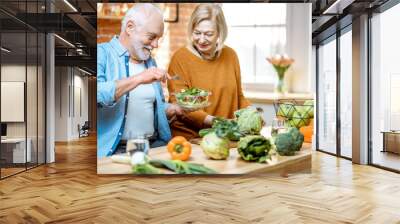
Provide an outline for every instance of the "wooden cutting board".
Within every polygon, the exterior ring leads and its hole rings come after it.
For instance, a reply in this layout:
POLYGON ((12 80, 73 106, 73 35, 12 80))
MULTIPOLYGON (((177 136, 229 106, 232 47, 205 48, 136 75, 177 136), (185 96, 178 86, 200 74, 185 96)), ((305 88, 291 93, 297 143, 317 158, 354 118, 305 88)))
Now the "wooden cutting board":
MULTIPOLYGON (((258 174, 275 173, 277 172, 283 174, 301 172, 311 172, 311 156, 312 152, 308 143, 304 143, 302 150, 293 156, 280 156, 270 163, 266 163, 248 162, 241 159, 236 148, 231 148, 229 157, 225 160, 213 160, 206 157, 199 145, 192 144, 192 153, 190 158, 187 162, 199 163, 215 170, 220 174, 246 174, 250 173, 258 174)), ((106 157, 97 160, 97 170, 98 174, 131 174, 131 166, 128 164, 113 163, 110 157, 106 157)), ((169 154, 165 146, 161 147, 150 149, 149 156, 153 159, 171 159, 169 154)), ((164 170, 162 171, 166 174, 175 174, 164 170)))
MULTIPOLYGON (((191 142, 193 144, 200 145, 202 138, 195 138, 188 141, 191 142)), ((238 142, 239 141, 230 141, 229 143, 229 147, 232 148, 237 148, 238 142)))

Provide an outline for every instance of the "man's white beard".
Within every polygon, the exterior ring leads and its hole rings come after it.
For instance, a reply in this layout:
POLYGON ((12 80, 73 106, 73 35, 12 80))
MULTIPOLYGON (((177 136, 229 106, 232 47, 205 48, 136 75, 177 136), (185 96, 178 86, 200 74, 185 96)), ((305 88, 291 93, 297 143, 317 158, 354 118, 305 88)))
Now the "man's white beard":
POLYGON ((144 60, 142 61, 149 59, 151 52, 150 51, 151 47, 145 46, 142 44, 138 42, 134 42, 133 45, 133 46, 135 50, 136 56, 138 60, 144 60), (146 48, 150 50, 147 52, 143 49, 146 48))

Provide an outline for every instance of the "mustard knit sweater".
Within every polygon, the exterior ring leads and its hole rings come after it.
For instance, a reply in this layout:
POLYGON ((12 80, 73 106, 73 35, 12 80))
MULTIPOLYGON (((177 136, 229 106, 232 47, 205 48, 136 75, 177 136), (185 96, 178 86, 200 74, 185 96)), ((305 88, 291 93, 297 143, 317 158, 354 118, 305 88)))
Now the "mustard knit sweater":
POLYGON ((249 102, 244 97, 241 86, 241 82, 240 67, 237 55, 232 48, 225 46, 222 50, 220 56, 214 60, 204 60, 193 54, 188 48, 184 47, 175 52, 169 65, 168 72, 171 76, 179 74, 180 80, 168 80, 168 88, 170 95, 169 101, 175 104, 176 100, 172 93, 178 92, 182 89, 186 89, 192 87, 203 89, 211 92, 212 94, 209 99, 211 105, 204 109, 188 113, 171 124, 172 136, 183 136, 188 139, 199 137, 198 132, 201 128, 206 128, 203 123, 206 116, 209 115, 227 118, 233 118, 236 110, 249 106, 249 102))

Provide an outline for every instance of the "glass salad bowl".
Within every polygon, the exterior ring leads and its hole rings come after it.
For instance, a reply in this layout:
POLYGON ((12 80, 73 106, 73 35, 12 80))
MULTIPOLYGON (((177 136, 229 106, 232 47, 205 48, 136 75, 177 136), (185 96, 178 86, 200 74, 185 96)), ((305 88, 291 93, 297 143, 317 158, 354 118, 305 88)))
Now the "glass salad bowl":
POLYGON ((184 89, 179 92, 175 93, 174 93, 178 105, 184 109, 193 110, 201 109, 207 107, 212 104, 209 101, 209 97, 211 94, 211 92, 197 88, 192 87, 194 88, 184 89))

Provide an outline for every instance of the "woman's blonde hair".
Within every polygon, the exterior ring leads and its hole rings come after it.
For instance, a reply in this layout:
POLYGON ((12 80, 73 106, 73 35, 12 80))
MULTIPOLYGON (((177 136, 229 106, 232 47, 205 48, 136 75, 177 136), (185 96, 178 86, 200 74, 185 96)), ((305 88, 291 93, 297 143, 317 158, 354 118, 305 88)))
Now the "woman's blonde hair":
POLYGON ((222 10, 220 6, 217 4, 206 3, 208 4, 200 4, 196 7, 191 16, 188 25, 188 40, 191 46, 193 46, 192 38, 191 38, 194 28, 201 22, 205 20, 209 20, 216 23, 217 30, 218 36, 216 52, 219 54, 224 45, 224 43, 227 37, 228 30, 224 15, 222 10))

